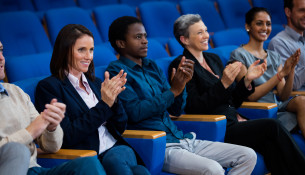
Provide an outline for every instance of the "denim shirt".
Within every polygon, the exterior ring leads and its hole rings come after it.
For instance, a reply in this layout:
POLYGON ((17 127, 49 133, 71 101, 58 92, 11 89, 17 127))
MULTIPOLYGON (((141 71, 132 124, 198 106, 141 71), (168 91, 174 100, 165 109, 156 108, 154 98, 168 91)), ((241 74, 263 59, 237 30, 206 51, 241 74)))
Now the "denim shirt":
POLYGON ((168 113, 175 116, 179 116, 183 111, 186 101, 186 90, 174 99, 174 95, 170 90, 170 86, 164 74, 154 61, 144 58, 142 60, 142 66, 139 65, 125 57, 120 57, 120 59, 110 63, 107 69, 112 77, 116 75, 123 69, 127 74, 127 78, 126 89, 118 96, 122 102, 128 117, 128 129, 149 130, 165 131, 167 136, 166 137, 167 143, 177 143, 181 139, 186 138, 192 138, 192 134, 187 134, 184 136, 182 131, 177 128, 170 118, 168 113))

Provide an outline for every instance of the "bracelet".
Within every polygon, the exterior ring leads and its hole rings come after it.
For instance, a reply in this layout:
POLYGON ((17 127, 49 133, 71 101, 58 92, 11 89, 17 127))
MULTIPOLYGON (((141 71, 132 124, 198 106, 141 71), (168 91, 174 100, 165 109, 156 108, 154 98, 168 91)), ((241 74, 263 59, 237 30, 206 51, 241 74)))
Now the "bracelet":
POLYGON ((279 73, 276 74, 279 81, 282 81, 282 77, 281 79, 279 73))

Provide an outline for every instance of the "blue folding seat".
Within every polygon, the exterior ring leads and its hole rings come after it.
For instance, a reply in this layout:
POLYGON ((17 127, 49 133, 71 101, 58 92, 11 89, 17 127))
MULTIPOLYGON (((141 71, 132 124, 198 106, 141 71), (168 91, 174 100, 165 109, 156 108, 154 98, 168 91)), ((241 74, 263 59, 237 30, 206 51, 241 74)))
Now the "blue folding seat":
POLYGON ((108 41, 108 33, 109 27, 113 21, 119 17, 126 16, 131 16, 136 17, 136 12, 129 6, 125 4, 113 4, 115 5, 110 5, 100 6, 93 9, 93 12, 95 19, 97 27, 101 35, 103 41, 106 42, 108 41))
POLYGON ((70 8, 65 8, 48 10, 45 15, 46 22, 51 42, 54 45, 57 36, 59 32, 65 25, 70 24, 81 24, 88 28, 93 34, 94 38, 94 42, 96 45, 101 44, 102 44, 102 41, 99 33, 89 14, 83 9, 76 7, 68 7, 70 8))
POLYGON ((31 1, 32 0, 0 0, 0 13, 4 12, 13 11, 24 11, 22 10, 34 11, 34 7, 31 1))
POLYGON ((112 61, 118 60, 116 56, 111 49, 104 45, 97 45, 99 46, 95 46, 94 50, 94 54, 93 59, 95 68, 97 66, 102 66, 107 65, 112 61))
POLYGON ((227 63, 230 58, 231 52, 237 48, 239 47, 236 45, 224 45, 226 46, 222 46, 207 50, 206 52, 214 53, 218 55, 220 58, 222 62, 224 67, 225 67, 227 63))
POLYGON ((139 7, 139 9, 142 21, 144 25, 149 38, 153 38, 159 41, 162 45, 166 45, 169 39, 174 37, 172 29, 175 21, 180 15, 176 7, 176 4, 170 2, 162 1, 156 1, 154 2, 148 2, 142 3, 139 7))
POLYGON ((209 32, 214 32, 227 29, 220 15, 217 11, 214 5, 214 2, 207 0, 193 0, 191 1, 181 1, 180 4, 181 13, 184 14, 199 14, 201 17, 204 23, 207 27, 209 32))
POLYGON ((227 45, 239 45, 248 43, 249 37, 245 29, 243 28, 232 28, 234 29, 229 29, 222 31, 215 32, 213 36, 212 35, 212 40, 215 48, 216 47, 227 45))
POLYGON ((147 58, 155 60, 161 58, 165 57, 169 57, 169 56, 165 48, 161 43, 154 39, 149 39, 148 42, 148 47, 147 58))
POLYGON ((98 6, 113 4, 119 4, 119 0, 77 0, 78 4, 81 8, 88 9, 92 9, 98 6))
POLYGON ((22 11, 18 12, 10 12, 0 13, 1 24, 0 31, 0 40, 5 47, 4 51, 4 55, 8 58, 14 56, 19 56, 29 54, 41 53, 46 52, 50 52, 52 49, 50 42, 43 27, 38 18, 33 12, 27 11, 22 11))
POLYGON ((225 23, 228 28, 236 28, 241 27, 239 28, 244 28, 245 24, 245 14, 252 8, 247 0, 217 0, 219 8, 221 15, 224 20, 225 23))
POLYGON ((12 57, 8 59, 6 59, 6 63, 5 66, 7 78, 9 82, 14 82, 19 81, 30 78, 50 75, 50 70, 49 66, 51 58, 52 53, 50 52, 46 52, 48 53, 44 53, 29 55, 12 57))
POLYGON ((74 0, 33 0, 34 6, 36 7, 37 11, 45 11, 51 9, 59 8, 72 7, 76 7, 76 4, 74 0))
POLYGON ((155 0, 120 0, 120 3, 129 5, 129 6, 133 7, 137 7, 142 3, 152 1, 157 1, 155 0))
POLYGON ((285 15, 284 6, 284 2, 283 0, 277 1, 279 0, 252 0, 253 6, 256 7, 264 7, 268 9, 271 14, 272 18, 272 23, 275 24, 287 24, 287 20, 285 15))

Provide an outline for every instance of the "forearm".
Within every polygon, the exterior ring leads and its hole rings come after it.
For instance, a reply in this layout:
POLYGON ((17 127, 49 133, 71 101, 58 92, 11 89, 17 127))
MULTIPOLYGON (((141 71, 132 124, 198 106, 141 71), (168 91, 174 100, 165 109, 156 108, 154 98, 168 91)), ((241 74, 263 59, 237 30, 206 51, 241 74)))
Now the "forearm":
POLYGON ((180 116, 182 113, 186 104, 186 99, 187 95, 186 90, 185 88, 182 93, 179 96, 175 97, 174 103, 167 109, 170 114, 176 116, 180 116))
POLYGON ((291 71, 291 72, 288 76, 287 80, 283 79, 282 81, 285 81, 282 83, 286 83, 285 84, 283 88, 280 92, 279 96, 282 101, 284 101, 288 99, 290 97, 293 86, 294 76, 295 75, 294 71, 291 71))
POLYGON ((61 148, 63 140, 63 131, 61 127, 59 126, 57 126, 56 130, 52 132, 50 132, 46 130, 43 132, 41 136, 36 139, 37 142, 40 148, 45 152, 54 153, 58 151, 61 148))
POLYGON ((16 142, 26 145, 31 144, 29 143, 33 142, 33 139, 29 132, 25 129, 21 129, 12 134, 8 136, 4 137, 0 140, 0 147, 9 142, 16 142))
POLYGON ((276 76, 278 75, 274 75, 273 77, 266 82, 256 87, 255 88, 255 92, 248 97, 248 100, 251 101, 256 101, 263 97, 264 96, 274 88, 280 81, 278 77, 276 76))

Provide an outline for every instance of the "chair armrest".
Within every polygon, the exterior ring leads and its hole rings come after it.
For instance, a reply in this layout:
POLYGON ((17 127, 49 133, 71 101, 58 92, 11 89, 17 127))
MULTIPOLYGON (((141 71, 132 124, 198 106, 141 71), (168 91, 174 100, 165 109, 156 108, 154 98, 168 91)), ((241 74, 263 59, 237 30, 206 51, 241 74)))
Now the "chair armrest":
POLYGON ((179 129, 183 130, 184 133, 193 132, 195 132, 198 139, 201 139, 213 141, 219 141, 223 142, 226 130, 226 117, 223 115, 189 115, 183 114, 185 115, 182 115, 176 119, 174 119, 174 123, 176 124, 179 129))
POLYGON ((152 174, 160 174, 163 166, 165 153, 166 143, 166 133, 163 131, 154 131, 132 130, 125 130, 125 131, 122 135, 126 141, 130 144, 142 159, 144 162, 147 168, 150 172, 152 174))
POLYGON ((90 150, 84 150, 66 149, 60 149, 58 152, 54 153, 41 153, 37 155, 37 161, 39 165, 45 168, 50 168, 63 163, 70 160, 82 157, 87 157, 96 156, 97 158, 97 154, 96 151, 90 150))
POLYGON ((238 112, 242 115, 250 119, 267 118, 277 118, 277 113, 278 109, 277 104, 273 103, 269 103, 251 102, 243 102, 243 103, 239 109, 238 107, 238 112))

